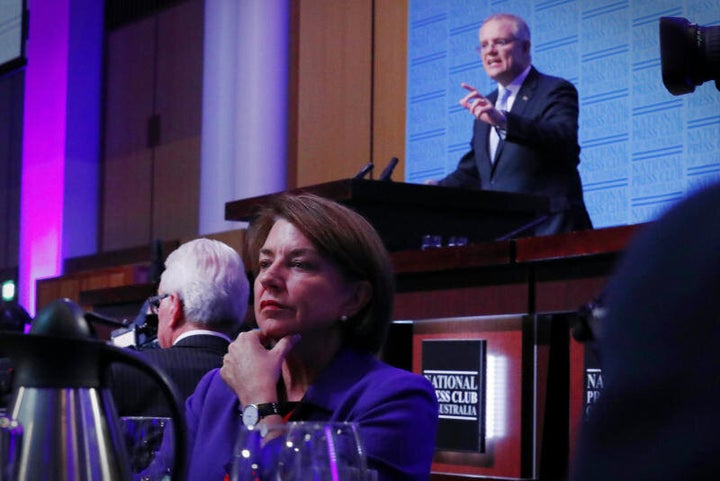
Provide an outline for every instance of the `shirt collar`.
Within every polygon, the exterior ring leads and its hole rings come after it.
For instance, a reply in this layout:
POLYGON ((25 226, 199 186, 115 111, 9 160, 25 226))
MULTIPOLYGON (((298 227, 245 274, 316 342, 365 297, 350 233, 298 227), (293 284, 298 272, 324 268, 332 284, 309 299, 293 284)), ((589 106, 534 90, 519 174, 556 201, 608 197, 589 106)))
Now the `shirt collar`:
POLYGON ((222 333, 215 331, 203 329, 196 329, 182 333, 178 336, 172 344, 175 345, 182 340, 189 337, 199 335, 210 335, 221 338, 228 341, 229 343, 233 341, 226 335, 222 333))
POLYGON ((510 90, 510 97, 516 94, 529 74, 532 65, 528 65, 521 73, 506 86, 504 87, 498 83, 498 89, 500 93, 504 89, 510 90))

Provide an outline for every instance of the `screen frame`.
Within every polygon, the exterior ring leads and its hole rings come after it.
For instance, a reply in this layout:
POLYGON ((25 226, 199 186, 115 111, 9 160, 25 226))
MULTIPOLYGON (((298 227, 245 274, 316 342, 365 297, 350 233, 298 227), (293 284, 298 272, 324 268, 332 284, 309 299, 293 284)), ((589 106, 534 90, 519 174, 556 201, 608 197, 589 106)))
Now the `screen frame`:
POLYGON ((19 0, 18 2, 21 6, 22 16, 20 30, 20 46, 18 54, 14 57, 0 64, 0 76, 7 74, 25 66, 27 63, 27 44, 29 25, 29 12, 27 6, 27 0, 19 0))

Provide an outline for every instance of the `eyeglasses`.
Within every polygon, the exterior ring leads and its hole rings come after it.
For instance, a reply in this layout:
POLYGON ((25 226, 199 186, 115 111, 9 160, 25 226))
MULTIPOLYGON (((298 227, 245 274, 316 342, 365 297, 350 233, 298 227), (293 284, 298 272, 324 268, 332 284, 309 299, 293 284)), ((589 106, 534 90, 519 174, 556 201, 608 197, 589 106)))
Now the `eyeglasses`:
POLYGON ((148 298, 147 301, 151 314, 157 315, 161 301, 169 296, 171 294, 163 294, 161 295, 153 296, 148 298))
POLYGON ((501 48, 509 45, 517 39, 513 37, 509 38, 503 39, 498 39, 491 41, 483 42, 475 49, 479 52, 485 51, 490 49, 494 47, 495 48, 501 48))

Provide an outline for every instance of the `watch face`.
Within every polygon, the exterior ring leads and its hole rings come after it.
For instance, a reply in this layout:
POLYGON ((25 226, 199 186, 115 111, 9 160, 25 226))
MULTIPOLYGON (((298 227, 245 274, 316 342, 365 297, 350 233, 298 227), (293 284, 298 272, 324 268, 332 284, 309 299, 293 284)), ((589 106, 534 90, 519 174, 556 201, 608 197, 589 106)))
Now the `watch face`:
POLYGON ((244 426, 254 426, 258 423, 259 419, 259 415, 257 407, 254 405, 247 405, 243 411, 242 418, 244 426))

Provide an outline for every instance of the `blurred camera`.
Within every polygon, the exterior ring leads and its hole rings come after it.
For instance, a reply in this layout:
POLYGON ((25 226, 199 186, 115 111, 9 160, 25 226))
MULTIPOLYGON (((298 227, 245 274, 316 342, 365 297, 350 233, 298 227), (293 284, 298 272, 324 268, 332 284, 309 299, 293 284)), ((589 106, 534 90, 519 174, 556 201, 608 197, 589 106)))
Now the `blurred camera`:
POLYGON ((128 327, 117 329, 111 332, 110 341, 114 346, 132 348, 140 350, 157 348, 157 342, 158 320, 156 315, 147 313, 144 317, 144 322, 136 322, 128 327))
POLYGON ((672 95, 679 95, 693 92, 696 86, 700 85, 706 81, 715 80, 716 89, 720 90, 720 26, 704 27, 692 24, 687 19, 675 17, 660 17, 660 46, 663 84, 672 95))
POLYGON ((606 313, 606 308, 602 298, 602 294, 582 306, 578 309, 571 325, 571 334, 576 341, 583 343, 597 341, 601 336, 601 325, 606 313))

